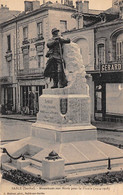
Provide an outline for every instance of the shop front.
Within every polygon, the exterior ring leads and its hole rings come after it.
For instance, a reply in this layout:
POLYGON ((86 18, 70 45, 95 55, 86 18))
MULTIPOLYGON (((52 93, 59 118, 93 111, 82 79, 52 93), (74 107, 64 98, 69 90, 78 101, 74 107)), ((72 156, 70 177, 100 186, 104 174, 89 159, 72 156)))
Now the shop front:
POLYGON ((101 71, 92 71, 87 73, 90 73, 91 74, 94 82, 94 119, 98 121, 123 122, 123 77, 123 64, 121 63, 115 63, 111 64, 105 64, 101 65, 100 70, 101 71))
POLYGON ((39 96, 41 96, 43 92, 43 90, 45 87, 45 83, 43 79, 21 80, 23 79, 19 80, 19 105, 21 114, 25 114, 34 115, 39 111, 39 96))
POLYGON ((30 85, 32 86, 20 86, 21 100, 20 105, 21 103, 21 113, 24 114, 32 114, 30 115, 36 114, 39 110, 39 96, 43 95, 42 94, 42 90, 43 92, 44 85, 40 85, 34 86, 30 85))
POLYGON ((16 85, 12 83, 12 77, 2 77, 0 81, 1 81, 1 95, 2 93, 1 100, 1 113, 4 114, 14 113, 16 110, 16 85))

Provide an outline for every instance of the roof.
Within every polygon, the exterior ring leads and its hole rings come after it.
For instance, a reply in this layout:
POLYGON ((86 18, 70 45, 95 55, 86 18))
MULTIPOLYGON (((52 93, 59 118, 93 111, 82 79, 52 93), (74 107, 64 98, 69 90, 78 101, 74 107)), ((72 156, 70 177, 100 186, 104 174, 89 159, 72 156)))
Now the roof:
POLYGON ((93 14, 97 15, 103 12, 103 10, 97 10, 89 9, 89 14, 93 14))
POLYGON ((76 9, 67 5, 62 4, 58 3, 47 2, 47 3, 41 5, 41 7, 53 8, 56 9, 54 8, 58 9, 67 10, 75 11, 76 9))
MULTIPOLYGON (((76 11, 76 9, 66 5, 58 3, 47 2, 47 3, 41 5, 39 9, 34 10, 26 12, 25 11, 21 12, 20 11, 18 15, 16 18, 13 16, 11 19, 9 16, 8 20, 6 20, 2 23, 1 21, 2 25, 2 26, 7 25, 7 24, 15 21, 24 19, 26 16, 26 18, 31 16, 34 15, 35 15, 41 12, 51 9, 55 9, 74 12, 76 11), (4 23, 5 22, 7 23, 4 23)), ((16 14, 12 14, 14 15, 16 14)))
POLYGON ((117 14, 119 12, 118 9, 117 9, 113 7, 110 8, 102 12, 108 14, 117 14))
POLYGON ((8 10, 5 12, 0 12, 0 23, 6 22, 7 21, 13 18, 19 14, 21 12, 19 11, 12 11, 8 10))

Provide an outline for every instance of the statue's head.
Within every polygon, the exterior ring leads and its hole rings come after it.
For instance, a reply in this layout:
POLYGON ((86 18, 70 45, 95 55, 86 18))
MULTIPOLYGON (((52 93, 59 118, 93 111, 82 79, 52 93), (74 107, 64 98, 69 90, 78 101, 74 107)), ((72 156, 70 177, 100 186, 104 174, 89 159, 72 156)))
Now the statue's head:
POLYGON ((52 32, 52 35, 58 35, 59 30, 57 28, 53 28, 51 32, 52 32))

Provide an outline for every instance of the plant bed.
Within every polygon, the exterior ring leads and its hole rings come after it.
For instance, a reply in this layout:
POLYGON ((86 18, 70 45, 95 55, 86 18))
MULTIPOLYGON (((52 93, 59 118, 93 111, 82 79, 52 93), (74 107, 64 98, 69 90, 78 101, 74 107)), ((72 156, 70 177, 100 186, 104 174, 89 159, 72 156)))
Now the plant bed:
MULTIPOLYGON (((109 172, 96 175, 89 176, 87 177, 83 177, 80 179, 69 180, 66 178, 65 180, 61 181, 54 182, 51 184, 60 185, 58 184, 62 185, 67 184, 67 185, 72 184, 77 185, 75 184, 84 185, 99 185, 110 184, 119 183, 123 183, 123 171, 118 171, 120 172, 109 172)), ((39 177, 35 177, 29 174, 23 172, 19 170, 12 170, 8 171, 3 171, 2 178, 12 182, 16 184, 21 185, 36 184, 42 184, 42 185, 46 183, 44 180, 43 181, 39 175, 39 177)))
POLYGON ((20 185, 25 185, 33 183, 38 184, 43 184, 45 183, 44 179, 43 181, 39 175, 39 177, 35 177, 27 173, 23 173, 22 171, 18 170, 13 170, 5 171, 4 169, 2 176, 2 178, 14 183, 20 185))
POLYGON ((94 185, 100 185, 107 184, 122 183, 123 181, 123 171, 118 171, 120 172, 109 172, 96 175, 95 175, 88 177, 83 178, 76 181, 76 184, 80 184, 89 185, 89 184, 94 185))

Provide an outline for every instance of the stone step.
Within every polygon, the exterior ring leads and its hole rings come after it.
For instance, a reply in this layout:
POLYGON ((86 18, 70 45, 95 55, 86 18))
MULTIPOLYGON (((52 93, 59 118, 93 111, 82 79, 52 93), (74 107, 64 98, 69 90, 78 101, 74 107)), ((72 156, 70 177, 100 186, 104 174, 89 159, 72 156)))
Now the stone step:
MULTIPOLYGON (((102 170, 107 169, 108 172, 108 161, 97 161, 99 162, 87 163, 81 164, 77 164, 73 165, 65 166, 65 172, 68 174, 80 172, 88 172, 93 170, 94 171, 102 170)), ((111 169, 122 167, 123 169, 123 159, 118 159, 114 160, 111 160, 111 164, 110 165, 111 169)))
POLYGON ((21 169, 23 171, 26 173, 28 173, 32 175, 37 177, 38 176, 42 176, 42 171, 33 166, 29 165, 30 166, 27 166, 21 169))
POLYGON ((16 166, 11 163, 7 162, 8 163, 2 163, 2 169, 4 170, 8 170, 6 171, 11 170, 16 170, 18 168, 16 166))

